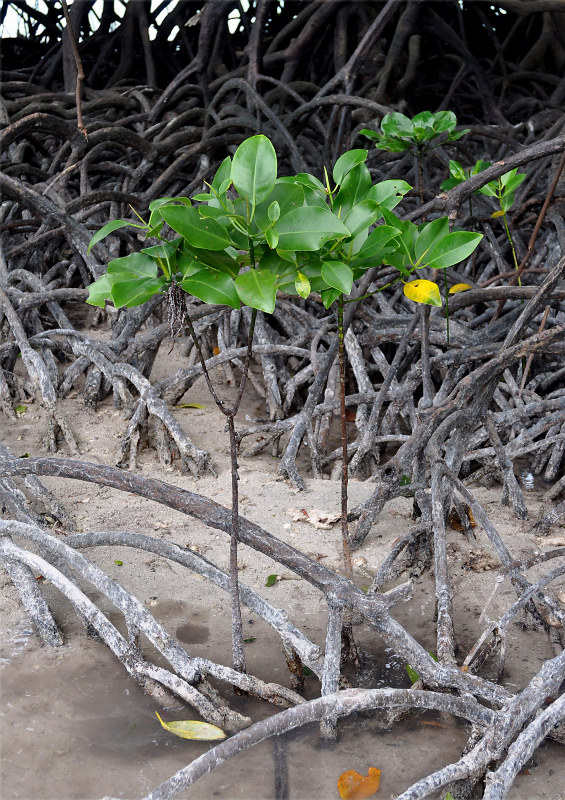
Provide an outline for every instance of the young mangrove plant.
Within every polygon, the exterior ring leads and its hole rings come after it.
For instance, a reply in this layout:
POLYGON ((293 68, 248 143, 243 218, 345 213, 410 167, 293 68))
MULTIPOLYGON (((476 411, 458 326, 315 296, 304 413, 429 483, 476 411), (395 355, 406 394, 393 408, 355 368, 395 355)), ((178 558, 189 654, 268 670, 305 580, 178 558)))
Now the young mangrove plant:
MULTIPOLYGON (((514 267, 517 271, 519 267, 514 243, 509 227, 507 213, 515 203, 515 191, 526 178, 526 174, 519 172, 516 168, 504 174, 497 179, 489 182, 477 190, 476 194, 497 198, 499 208, 491 214, 492 218, 502 218, 506 234, 511 250, 514 267)), ((465 169, 459 162, 450 159, 449 164, 450 177, 441 183, 440 188, 446 191, 465 181, 470 177, 476 175, 491 166, 491 161, 478 160, 473 167, 465 169)), ((518 275, 518 283, 521 287, 521 280, 518 275)))
POLYGON ((345 575, 351 577, 351 560, 347 518, 348 457, 345 424, 345 367, 343 309, 355 282, 370 268, 385 264, 395 267, 399 275, 388 285, 402 280, 405 295, 414 302, 442 306, 438 284, 423 278, 410 279, 419 268, 444 269, 470 256, 482 238, 480 234, 464 231, 450 231, 447 216, 419 226, 399 219, 392 211, 412 187, 403 180, 387 180, 374 185, 365 162, 369 151, 362 149, 349 151, 340 157, 332 169, 332 184, 326 171, 325 184, 309 173, 277 177, 277 157, 271 142, 261 134, 245 140, 232 156, 222 161, 207 191, 191 197, 163 198, 151 202, 148 221, 114 220, 102 228, 91 240, 90 247, 117 229, 130 225, 158 243, 110 262, 104 275, 89 287, 88 303, 102 307, 109 298, 116 308, 139 306, 156 294, 164 294, 173 331, 179 331, 185 320, 196 347, 208 386, 220 410, 227 417, 230 440, 232 487, 232 514, 230 556, 234 667, 245 670, 237 572, 238 514, 238 470, 234 419, 239 408, 250 363, 256 313, 273 313, 278 291, 308 299, 311 292, 319 293, 325 307, 337 306, 342 436, 342 538, 345 575), (220 399, 212 383, 186 304, 186 295, 192 295, 205 303, 222 304, 237 310, 243 305, 252 308, 244 369, 234 402, 230 407, 220 399))
POLYGON ((428 150, 458 140, 468 133, 469 129, 456 132, 457 119, 455 114, 450 111, 441 111, 437 112, 423 111, 410 118, 401 113, 395 112, 385 115, 381 122, 381 132, 370 129, 361 129, 360 134, 373 141, 376 147, 391 152, 410 152, 416 159, 418 182, 418 191, 422 205, 424 201, 423 156, 428 150))

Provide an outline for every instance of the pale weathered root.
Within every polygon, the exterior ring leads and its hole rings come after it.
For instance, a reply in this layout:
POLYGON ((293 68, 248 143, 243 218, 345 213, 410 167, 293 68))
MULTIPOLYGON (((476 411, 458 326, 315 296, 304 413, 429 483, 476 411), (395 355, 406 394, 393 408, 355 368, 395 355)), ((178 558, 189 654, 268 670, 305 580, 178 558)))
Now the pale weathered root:
MULTIPOLYGON (((147 550, 184 566, 196 573, 205 577, 224 590, 229 591, 229 576, 204 557, 192 551, 188 551, 177 546, 149 536, 120 531, 84 533, 66 537, 65 541, 70 547, 79 548, 113 545, 127 546, 147 550)), ((317 675, 321 675, 322 665, 319 648, 289 621, 287 613, 272 606, 249 587, 240 582, 239 587, 241 601, 266 622, 279 634, 284 647, 294 651, 303 663, 317 675)))
POLYGON ((20 351, 23 363, 27 371, 33 392, 45 410, 46 416, 46 446, 49 452, 57 452, 57 432, 60 428, 72 455, 78 454, 78 447, 74 436, 66 420, 56 406, 56 392, 47 368, 40 355, 30 346, 24 329, 7 295, 0 285, 0 302, 3 306, 3 310, 20 351))

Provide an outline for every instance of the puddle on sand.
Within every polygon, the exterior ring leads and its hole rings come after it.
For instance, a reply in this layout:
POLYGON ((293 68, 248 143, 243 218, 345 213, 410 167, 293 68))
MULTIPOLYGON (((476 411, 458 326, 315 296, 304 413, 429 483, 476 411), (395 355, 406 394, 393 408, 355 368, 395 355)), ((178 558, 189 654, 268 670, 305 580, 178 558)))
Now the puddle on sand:
MULTIPOLYGON (((157 710, 167 720, 194 718, 194 713, 180 704, 165 710, 156 700, 144 695, 105 646, 75 633, 69 644, 57 649, 42 647, 35 636, 27 638, 28 646, 2 666, 0 676, 3 699, 0 720, 2 736, 0 797, 4 800, 100 800, 104 795, 138 800, 212 745, 178 739, 162 729, 154 715, 157 710)), ((379 798, 395 796, 415 781, 459 757, 467 737, 466 727, 447 715, 433 714, 411 717, 385 732, 379 729, 382 712, 340 721, 340 741, 332 747, 320 746, 317 724, 288 734, 277 751, 278 771, 275 767, 275 744, 271 740, 237 756, 178 796, 180 800, 277 800, 276 773, 286 772, 289 800, 330 800, 338 797, 337 778, 344 770, 355 769, 365 774, 370 765, 382 769, 379 798)), ((540 749, 539 766, 519 779, 508 800, 558 800, 563 783, 562 748, 551 745, 540 749)), ((392 685, 406 685, 404 666, 388 651, 378 669, 367 653, 364 683, 374 686, 384 685, 382 668, 388 669, 392 685)), ((196 623, 176 625, 177 635, 214 650, 217 633, 202 616, 196 623)), ((231 705, 259 720, 270 707, 254 698, 235 698, 231 705)), ((276 658, 280 645, 261 636, 263 655, 277 674, 268 678, 280 679, 276 658)), ((320 686, 312 677, 307 680, 308 696, 316 696, 320 686)), ((371 633, 364 631, 364 649, 371 633)))

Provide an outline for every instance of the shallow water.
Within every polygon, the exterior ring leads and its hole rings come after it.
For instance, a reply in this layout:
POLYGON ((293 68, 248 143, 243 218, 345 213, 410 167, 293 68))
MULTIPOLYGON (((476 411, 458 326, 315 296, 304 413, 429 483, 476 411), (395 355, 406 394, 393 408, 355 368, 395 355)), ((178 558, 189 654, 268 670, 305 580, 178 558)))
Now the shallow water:
MULTIPOLYGON (((105 646, 74 631, 70 644, 56 649, 42 647, 28 626, 15 629, 6 641, 0 675, 3 700, 0 720, 2 731, 2 800, 99 800, 104 796, 139 799, 212 745, 178 739, 161 728, 154 713, 158 710, 165 720, 193 718, 193 713, 181 704, 165 709, 154 699, 144 695, 105 646)), ((325 800, 338 797, 337 777, 348 768, 365 773, 370 765, 382 770, 379 798, 392 798, 419 778, 459 757, 467 737, 466 727, 443 713, 412 716, 387 731, 378 727, 384 716, 381 712, 340 722, 340 741, 332 747, 320 746, 316 724, 285 736, 285 756, 278 755, 278 777, 286 771, 288 795, 276 794, 276 774, 273 742, 269 740, 225 764, 178 796, 187 800, 237 800, 325 800)), ((518 779, 510 800, 560 800, 561 787, 565 784, 563 749, 553 744, 540 749, 539 765, 518 779)), ((408 685, 403 663, 388 651, 380 658, 368 653, 360 682, 366 685, 408 685)), ((201 619, 196 623, 170 625, 180 639, 192 645, 209 641, 212 627, 201 619)), ((255 699, 237 697, 232 705, 258 719, 269 713, 269 706, 255 699)), ((316 696, 320 687, 313 677, 307 680, 307 695, 316 696)), ((273 648, 263 643, 260 649, 273 667, 273 648)))

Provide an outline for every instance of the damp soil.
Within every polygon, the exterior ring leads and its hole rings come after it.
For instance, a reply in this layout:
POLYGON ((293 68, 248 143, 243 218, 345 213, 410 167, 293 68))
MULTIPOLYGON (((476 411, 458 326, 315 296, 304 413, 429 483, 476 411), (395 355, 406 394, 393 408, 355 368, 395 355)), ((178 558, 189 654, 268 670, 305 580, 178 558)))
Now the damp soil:
MULTIPOLYGON (((41 587, 65 633, 65 645, 55 650, 42 645, 27 620, 9 579, 2 573, 0 597, 1 800, 100 800, 105 796, 138 800, 211 746, 175 738, 160 727, 155 712, 167 720, 195 717, 181 702, 167 708, 142 693, 105 645, 88 637, 70 607, 46 580, 41 587)), ((274 787, 288 775, 288 800, 330 800, 338 797, 337 778, 344 770, 355 769, 366 774, 369 765, 382 769, 378 798, 392 798, 418 779, 458 758, 470 732, 465 725, 444 714, 411 715, 389 728, 382 712, 341 721, 339 743, 322 748, 316 725, 289 734, 275 756, 273 742, 266 742, 226 763, 183 793, 179 799, 280 800, 274 787)), ((81 551, 135 594, 189 653, 229 665, 231 641, 228 595, 181 567, 149 553, 119 546, 81 551)), ((270 453, 240 461, 241 514, 335 570, 341 569, 339 523, 326 530, 292 520, 289 508, 339 511, 339 482, 309 479, 307 492, 299 493, 277 478, 277 461, 270 453)), ((75 517, 81 530, 127 530, 157 536, 201 553, 224 569, 228 567, 229 538, 183 515, 140 498, 80 482, 44 479, 75 517)), ((498 619, 516 598, 509 581, 497 583, 497 563, 484 533, 478 527, 472 540, 452 529, 448 535, 458 653, 462 661, 489 619, 498 619)), ((197 382, 181 402, 203 404, 205 409, 179 409, 176 416, 196 444, 210 451, 219 477, 197 479, 160 466, 153 451, 142 452, 139 474, 160 479, 230 504, 230 479, 223 419, 212 405, 203 382, 197 382)), ((292 621, 323 648, 327 610, 320 593, 264 556, 240 546, 240 579, 287 613, 292 621), (265 587, 267 575, 281 576, 273 587, 265 587)), ((107 403, 95 413, 85 410, 77 398, 66 400, 64 409, 80 441, 81 459, 115 465, 127 421, 107 403)), ((532 481, 525 495, 531 519, 522 522, 500 503, 501 487, 481 488, 477 494, 515 558, 529 558, 544 545, 529 529, 544 510, 544 486, 532 481)), ((359 587, 367 586, 396 539, 412 525, 412 500, 400 497, 389 503, 358 553, 354 579, 359 587)), ((565 800, 565 750, 552 742, 543 745, 508 793, 509 800, 565 800)), ((373 687, 409 685, 405 664, 370 630, 360 624, 354 628, 363 661, 354 685, 373 687)), ((520 618, 510 631, 503 684, 515 691, 522 687, 553 654, 546 636, 523 628, 520 618)), ((288 674, 280 641, 265 623, 244 610, 244 632, 249 673, 288 685, 288 674)), ((434 589, 431 575, 415 578, 413 598, 394 607, 394 616, 429 650, 434 650, 434 589)), ((15 455, 41 455, 41 412, 31 403, 26 413, 6 431, 5 442, 15 455)), ((230 686, 217 686, 233 707, 257 720, 273 712, 271 707, 256 699, 234 697, 230 686)), ((248 391, 240 420, 259 418, 263 412, 259 397, 248 391)), ((351 506, 364 501, 373 491, 371 483, 350 482, 351 506)), ((84 588, 122 631, 121 616, 87 584, 84 588)), ((320 685, 312 675, 306 679, 306 697, 319 696, 320 685)), ((564 539, 565 530, 556 526, 546 541, 564 539)), ((554 587, 560 593, 565 587, 563 580, 554 587)), ((153 655, 145 642, 144 653, 153 655)))

